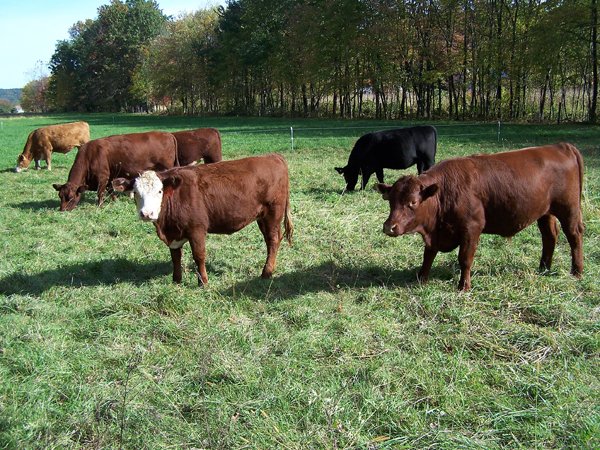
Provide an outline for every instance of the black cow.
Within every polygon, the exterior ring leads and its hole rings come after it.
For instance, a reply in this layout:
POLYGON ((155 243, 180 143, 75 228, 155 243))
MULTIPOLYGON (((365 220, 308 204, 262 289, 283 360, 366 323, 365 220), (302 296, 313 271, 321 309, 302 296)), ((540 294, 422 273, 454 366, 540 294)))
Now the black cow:
POLYGON ((362 189, 366 186, 371 175, 375 173, 380 183, 384 181, 383 169, 405 169, 415 164, 419 174, 431 167, 435 161, 437 138, 437 130, 432 126, 417 126, 404 128, 374 132, 363 135, 356 142, 345 167, 335 167, 336 171, 344 176, 347 191, 353 191, 357 183, 359 174, 362 174, 362 189))

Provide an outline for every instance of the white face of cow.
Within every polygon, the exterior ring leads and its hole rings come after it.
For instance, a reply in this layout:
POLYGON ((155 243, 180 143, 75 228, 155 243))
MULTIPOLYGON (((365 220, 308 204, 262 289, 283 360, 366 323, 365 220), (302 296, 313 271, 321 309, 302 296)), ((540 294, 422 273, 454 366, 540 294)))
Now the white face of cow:
POLYGON ((133 191, 134 193, 140 219, 146 221, 157 221, 160 213, 163 194, 163 184, 154 171, 144 171, 135 181, 133 191))

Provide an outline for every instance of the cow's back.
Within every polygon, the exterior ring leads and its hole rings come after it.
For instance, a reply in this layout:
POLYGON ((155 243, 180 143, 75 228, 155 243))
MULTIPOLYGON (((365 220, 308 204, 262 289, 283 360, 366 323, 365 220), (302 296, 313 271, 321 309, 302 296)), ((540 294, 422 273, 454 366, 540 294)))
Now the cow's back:
POLYGON ((89 126, 87 122, 80 121, 80 122, 67 123, 63 124, 53 125, 36 129, 33 133, 33 140, 36 148, 42 149, 48 147, 55 153, 68 153, 72 148, 81 146, 90 140, 90 133, 89 126))
POLYGON ((175 166, 177 159, 177 142, 171 133, 161 132, 145 132, 110 136, 93 141, 88 144, 88 149, 92 143, 96 154, 100 160, 106 160, 109 167, 111 178, 119 176, 134 176, 145 170, 165 170, 175 166))
POLYGON ((268 155, 182 168, 173 171, 184 176, 182 185, 178 190, 176 201, 179 206, 186 205, 199 211, 200 217, 193 216, 193 220, 202 220, 208 233, 232 233, 246 226, 266 211, 266 207, 278 204, 285 206, 289 196, 289 181, 287 164, 282 156, 277 154, 268 155))
POLYGON ((222 161, 222 150, 220 134, 218 130, 213 128, 202 128, 194 130, 185 130, 171 133, 175 136, 177 143, 178 159, 181 166, 187 165, 197 161, 203 159, 205 163, 212 163, 222 161))
POLYGON ((557 208, 579 206, 581 189, 581 174, 579 152, 570 144, 559 144, 486 155, 477 155, 443 161, 429 170, 424 176, 436 180, 441 188, 440 204, 443 214, 450 216, 471 216, 484 213, 485 226, 482 232, 507 236, 512 236, 545 214, 555 214, 557 208))

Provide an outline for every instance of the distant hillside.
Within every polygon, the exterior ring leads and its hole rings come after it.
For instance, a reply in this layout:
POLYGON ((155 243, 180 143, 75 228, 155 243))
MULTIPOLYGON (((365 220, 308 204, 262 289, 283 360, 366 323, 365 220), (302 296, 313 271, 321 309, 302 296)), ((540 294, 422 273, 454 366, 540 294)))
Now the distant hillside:
POLYGON ((21 94, 22 89, 18 88, 13 88, 15 89, 0 89, 0 99, 4 99, 7 100, 12 104, 18 104, 20 100, 21 94))

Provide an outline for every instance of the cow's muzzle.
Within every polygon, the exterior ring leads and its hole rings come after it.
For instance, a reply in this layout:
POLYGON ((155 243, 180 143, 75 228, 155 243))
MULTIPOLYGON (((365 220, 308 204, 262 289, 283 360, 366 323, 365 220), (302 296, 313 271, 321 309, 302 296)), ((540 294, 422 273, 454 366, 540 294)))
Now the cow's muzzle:
POLYGON ((383 230, 382 231, 387 235, 391 237, 396 237, 400 235, 399 229, 397 225, 397 224, 386 221, 383 226, 383 230))

